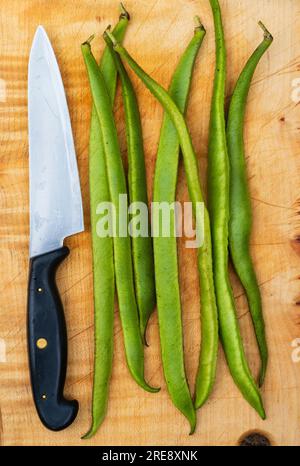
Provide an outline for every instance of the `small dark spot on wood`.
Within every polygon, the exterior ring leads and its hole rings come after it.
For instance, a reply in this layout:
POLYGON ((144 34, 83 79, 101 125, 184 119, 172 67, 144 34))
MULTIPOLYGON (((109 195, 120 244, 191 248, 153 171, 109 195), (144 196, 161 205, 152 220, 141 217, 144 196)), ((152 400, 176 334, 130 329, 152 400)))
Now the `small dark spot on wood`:
POLYGON ((100 16, 96 16, 96 20, 97 22, 101 22, 101 20, 102 20, 100 16))
POLYGON ((239 446, 252 446, 250 447, 257 446, 271 446, 271 443, 269 439, 264 435, 258 432, 252 432, 241 438, 239 442, 239 446))
POLYGON ((297 301, 296 304, 296 306, 300 306, 300 301, 297 301))
POLYGON ((285 122, 285 117, 281 117, 280 120, 281 122, 285 122))
POLYGON ((300 255, 300 237, 299 236, 295 237, 292 241, 291 239, 291 244, 292 248, 296 253, 300 255))

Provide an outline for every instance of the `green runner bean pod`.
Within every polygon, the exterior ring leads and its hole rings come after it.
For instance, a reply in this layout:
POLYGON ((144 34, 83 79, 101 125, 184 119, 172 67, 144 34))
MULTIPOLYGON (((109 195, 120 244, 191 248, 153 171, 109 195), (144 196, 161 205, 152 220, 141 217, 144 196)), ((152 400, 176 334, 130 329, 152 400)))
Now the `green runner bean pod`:
MULTIPOLYGON (((178 268, 177 249, 175 230, 175 211, 170 208, 170 237, 164 237, 159 230, 159 226, 154 225, 154 229, 160 233, 154 239, 154 246, 157 300, 160 336, 163 366, 166 381, 169 393, 174 404, 188 419, 193 432, 196 421, 195 412, 185 372, 183 344, 183 334, 181 316, 181 307, 178 268)), ((161 130, 155 171, 153 201, 157 203, 167 202, 170 206, 175 202, 180 148, 177 132, 169 116, 165 114, 161 130)), ((184 53, 176 69, 169 88, 169 93, 182 112, 186 110, 193 71, 196 59, 205 34, 205 28, 199 22, 195 29, 195 34, 184 53)))
POLYGON ((211 111, 208 170, 208 181, 209 207, 212 229, 213 254, 214 266, 214 276, 219 316, 220 332, 222 342, 228 365, 234 380, 245 398, 264 420, 265 413, 260 393, 250 371, 244 350, 237 317, 233 293, 229 279, 228 262, 229 186, 229 162, 227 148, 224 105, 225 97, 226 65, 226 52, 221 13, 218 0, 210 0, 213 13, 216 39, 216 64, 214 86, 211 111))
MULTIPOLYGON (((112 34, 108 31, 108 33, 113 42, 115 49, 128 64, 144 83, 147 87, 160 102, 171 119, 173 124, 177 131, 180 145, 182 151, 190 198, 192 202, 195 218, 197 218, 198 204, 203 204, 204 202, 199 179, 197 158, 195 152, 187 126, 183 115, 166 90, 162 87, 148 75, 141 68, 128 53, 115 39, 112 34)), ((198 259, 198 266, 200 279, 201 297, 202 322, 204 318, 208 330, 204 344, 211 347, 207 354, 214 354, 211 360, 213 367, 215 367, 217 355, 217 315, 216 302, 214 288, 212 258, 211 242, 210 223, 209 216, 206 208, 204 205, 204 244, 199 248, 198 259)), ((211 380, 209 375, 203 386, 207 384, 208 379, 211 386, 211 380)), ((209 370, 204 370, 206 376, 211 371, 211 367, 209 370)), ((207 394, 207 388, 202 392, 207 394)), ((204 360, 201 361, 205 364, 204 360)))
POLYGON ((250 252, 249 244, 252 226, 252 216, 250 196, 248 186, 244 148, 244 139, 243 134, 245 113, 248 94, 253 76, 259 61, 271 45, 273 39, 262 23, 259 23, 264 32, 264 39, 247 62, 239 78, 232 96, 229 111, 227 126, 227 136, 231 175, 230 180, 230 208, 229 239, 231 255, 236 272, 245 290, 253 322, 261 358, 261 367, 259 379, 260 386, 263 385, 268 361, 268 350, 265 333, 265 326, 263 317, 261 296, 250 252))
POLYGON ((121 212, 122 196, 127 196, 126 181, 112 108, 111 100, 108 93, 103 76, 92 53, 90 43, 92 38, 82 44, 82 51, 90 83, 93 99, 100 125, 105 152, 105 158, 110 197, 114 208, 116 223, 112 214, 115 273, 119 306, 126 356, 128 367, 134 379, 141 387, 150 392, 155 392, 159 390, 151 387, 144 381, 144 348, 140 332, 138 311, 135 296, 130 237, 126 231, 124 235, 121 230, 122 226, 128 227, 128 219, 126 214, 125 225, 119 224, 119 219, 125 214, 121 212))
MULTIPOLYGON (((89 177, 92 242, 94 295, 94 336, 95 340, 93 393, 92 408, 92 423, 89 431, 83 438, 88 439, 94 436, 102 423, 106 415, 109 391, 109 383, 112 369, 113 353, 113 337, 114 303, 115 288, 113 250, 113 241, 111 237, 101 238, 97 235, 97 224, 98 220, 97 207, 101 202, 109 202, 110 198, 105 165, 105 155, 101 135, 101 131, 95 107, 93 105, 91 121, 89 152, 89 177)), ((100 68, 110 96, 112 105, 115 98, 117 79, 117 71, 108 48, 106 48, 101 59, 100 68)), ((113 32, 122 41, 128 24, 129 16, 123 6, 118 24, 113 32)))
MULTIPOLYGON (((125 112, 127 144, 128 150, 128 183, 130 204, 134 206, 134 203, 141 203, 148 208, 147 184, 141 120, 137 99, 132 83, 123 64, 118 56, 113 49, 109 39, 108 44, 114 57, 117 70, 121 79, 123 100, 125 112)), ((136 297, 139 313, 140 325, 142 337, 146 343, 146 330, 149 319, 154 310, 156 301, 154 270, 154 262, 153 249, 149 216, 147 216, 148 223, 147 236, 144 236, 146 232, 140 232, 138 236, 134 235, 132 237, 133 267, 134 271, 136 297)), ((137 204, 136 205, 139 216, 144 214, 143 210, 139 212, 137 204)), ((134 214, 129 218, 134 222, 134 214)))

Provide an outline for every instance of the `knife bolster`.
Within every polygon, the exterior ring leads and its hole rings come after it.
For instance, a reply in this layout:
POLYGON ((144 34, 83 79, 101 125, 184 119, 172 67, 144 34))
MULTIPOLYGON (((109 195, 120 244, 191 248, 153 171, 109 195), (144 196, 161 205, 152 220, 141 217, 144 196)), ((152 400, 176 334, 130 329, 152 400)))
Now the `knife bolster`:
POLYGON ((32 388, 35 405, 42 423, 50 430, 59 431, 69 426, 75 420, 78 410, 78 402, 65 399, 63 394, 67 367, 67 333, 63 307, 55 281, 56 271, 59 265, 68 255, 70 251, 66 246, 57 250, 32 258, 30 264, 28 299, 28 336, 29 362, 32 388))

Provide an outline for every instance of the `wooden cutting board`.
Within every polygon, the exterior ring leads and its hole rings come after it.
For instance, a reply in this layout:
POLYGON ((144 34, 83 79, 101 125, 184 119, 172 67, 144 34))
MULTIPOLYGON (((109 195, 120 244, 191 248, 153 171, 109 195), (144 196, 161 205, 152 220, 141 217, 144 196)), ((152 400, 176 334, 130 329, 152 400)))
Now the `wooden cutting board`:
MULTIPOLYGON (((156 313, 151 320, 148 339, 151 347, 146 350, 146 377, 154 386, 161 385, 162 389, 158 395, 147 394, 134 384, 128 373, 124 356, 122 335, 117 309, 115 317, 115 354, 107 418, 97 436, 88 442, 79 440, 89 427, 93 366, 93 305, 88 180, 88 146, 91 99, 79 44, 94 32, 98 35, 93 45, 97 57, 103 49, 101 34, 108 24, 117 22, 119 0, 1 0, 0 121, 0 191, 0 262, 1 266, 0 329, 0 445, 235 445, 245 433, 255 430, 265 433, 274 445, 298 445, 300 436, 300 345, 300 316, 299 311, 300 289, 300 117, 299 108, 300 94, 295 87, 300 81, 300 6, 298 0, 221 0, 228 50, 228 96, 246 59, 261 40, 261 32, 257 25, 259 19, 263 20, 275 36, 274 43, 257 70, 251 90, 246 118, 245 139, 254 218, 254 229, 251 242, 263 298, 270 352, 270 365, 263 393, 268 419, 263 423, 244 400, 232 380, 220 349, 217 380, 211 399, 198 414, 198 427, 194 436, 189 437, 187 422, 173 406, 167 394, 162 371, 156 313), (84 203, 86 232, 67 241, 72 253, 57 274, 67 320, 69 341, 69 363, 66 390, 66 396, 80 400, 80 412, 74 424, 62 433, 51 433, 40 424, 34 409, 28 375, 26 344, 26 304, 29 236, 27 108, 27 68, 29 52, 35 29, 40 24, 44 25, 53 44, 62 73, 69 105, 77 153, 84 203)), ((188 114, 188 122, 199 157, 202 182, 206 178, 208 126, 214 65, 214 38, 211 12, 208 0, 125 0, 132 19, 126 38, 126 45, 135 58, 156 79, 167 87, 180 56, 193 33, 193 16, 199 13, 207 29, 207 35, 196 67, 188 114)), ((199 295, 195 251, 186 250, 180 241, 179 246, 187 373, 193 388, 199 352, 199 295)), ((142 115, 149 191, 151 195, 162 109, 145 88, 134 78, 142 115)), ((246 350, 254 372, 258 370, 258 356, 248 310, 242 289, 233 276, 234 291, 246 350)), ((126 148, 122 104, 119 94, 116 115, 122 151, 126 159, 126 148)), ((188 200, 184 174, 181 168, 178 192, 178 200, 188 200)))

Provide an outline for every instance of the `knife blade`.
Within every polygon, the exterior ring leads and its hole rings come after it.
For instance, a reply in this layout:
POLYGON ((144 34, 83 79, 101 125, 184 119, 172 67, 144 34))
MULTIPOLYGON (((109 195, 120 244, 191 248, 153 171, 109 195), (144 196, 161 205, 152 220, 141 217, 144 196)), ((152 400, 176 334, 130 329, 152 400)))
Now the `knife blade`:
POLYGON ((41 421, 48 428, 55 431, 64 429, 74 421, 78 411, 78 401, 65 399, 63 394, 67 367, 67 334, 64 313, 55 278, 57 268, 70 252, 63 244, 66 237, 79 233, 84 230, 82 201, 74 144, 68 108, 62 80, 56 58, 49 39, 43 27, 39 25, 34 37, 29 60, 28 83, 28 105, 30 188, 30 265, 28 295, 28 340, 30 375, 34 402, 41 421))

